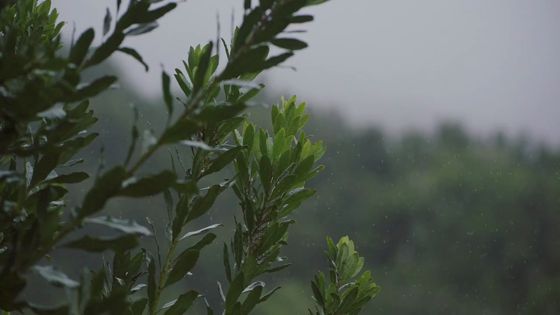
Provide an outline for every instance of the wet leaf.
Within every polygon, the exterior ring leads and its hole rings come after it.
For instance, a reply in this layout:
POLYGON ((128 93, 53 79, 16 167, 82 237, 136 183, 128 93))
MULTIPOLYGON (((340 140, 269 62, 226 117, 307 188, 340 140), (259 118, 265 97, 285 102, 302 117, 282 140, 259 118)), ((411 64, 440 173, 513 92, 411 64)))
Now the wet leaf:
POLYGON ((199 295, 199 293, 191 290, 186 293, 179 296, 173 303, 174 304, 169 305, 169 309, 163 315, 180 315, 184 314, 189 310, 193 303, 199 295))
POLYGON ((197 236, 201 234, 205 233, 212 230, 223 226, 222 224, 215 224, 208 226, 201 229, 189 232, 183 235, 180 239, 181 240, 191 237, 197 236))
POLYGON ((55 270, 53 266, 41 266, 39 265, 32 268, 50 283, 56 286, 62 287, 73 288, 77 288, 80 284, 76 281, 71 279, 64 273, 60 271, 55 270))
POLYGON ((150 230, 134 221, 129 219, 128 220, 122 219, 113 218, 108 216, 101 216, 103 217, 90 218, 86 218, 85 221, 86 223, 97 224, 103 225, 120 231, 129 234, 137 234, 147 236, 151 236, 152 234, 150 230))
POLYGON ((197 250, 188 249, 180 254, 176 259, 170 272, 167 280, 165 286, 171 285, 182 279, 186 274, 194 268, 199 257, 199 251, 197 250))

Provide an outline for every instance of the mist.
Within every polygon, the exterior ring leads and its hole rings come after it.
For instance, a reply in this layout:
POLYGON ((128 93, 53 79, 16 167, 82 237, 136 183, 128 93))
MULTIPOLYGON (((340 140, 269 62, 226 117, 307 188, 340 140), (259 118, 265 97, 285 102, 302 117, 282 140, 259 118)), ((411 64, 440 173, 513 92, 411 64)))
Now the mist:
MULTIPOLYGON (((560 75, 560 39, 557 35, 560 24, 560 2, 552 0, 527 1, 515 0, 482 0, 460 1, 438 0, 413 1, 377 0, 336 0, 312 9, 316 19, 304 36, 310 47, 290 60, 290 65, 296 68, 297 72, 285 68, 272 70, 266 80, 273 90, 294 94, 309 101, 314 108, 335 108, 355 126, 378 125, 390 132, 412 129, 431 129, 442 120, 457 121, 476 134, 485 135, 498 130, 514 136, 522 134, 535 140, 555 144, 560 142, 560 126, 557 122, 560 112, 558 104, 560 75)), ((190 0, 184 2, 162 22, 159 29, 138 39, 130 40, 127 45, 137 48, 152 67, 147 76, 138 64, 126 57, 117 58, 116 62, 126 75, 124 83, 146 96, 153 96, 160 92, 159 71, 161 67, 170 71, 181 64, 190 45, 216 39, 219 25, 220 36, 230 38, 232 20, 241 20, 240 3, 224 0, 190 0)), ((68 0, 54 0, 64 20, 76 27, 77 32, 95 24, 99 35, 106 6, 115 6, 114 1, 68 0)), ((67 29, 66 38, 71 39, 71 33, 67 29)))

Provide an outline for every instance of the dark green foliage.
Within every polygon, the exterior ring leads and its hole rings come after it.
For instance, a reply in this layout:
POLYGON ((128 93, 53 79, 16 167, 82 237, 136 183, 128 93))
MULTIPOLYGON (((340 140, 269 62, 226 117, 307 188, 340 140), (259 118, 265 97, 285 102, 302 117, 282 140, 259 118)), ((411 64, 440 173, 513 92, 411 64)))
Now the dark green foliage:
MULTIPOLYGON (((104 75, 88 83, 82 82, 82 72, 101 63, 118 51, 128 54, 148 68, 138 51, 121 45, 126 37, 144 34, 157 28, 157 20, 176 7, 174 2, 131 0, 123 11, 118 0, 116 13, 107 8, 103 24, 104 41, 97 47, 91 47, 96 35, 92 29, 85 30, 64 57, 56 11, 50 9, 50 1, 23 0, 1 9, 0 16, 0 309, 11 311, 28 311, 40 314, 158 314, 184 314, 203 295, 191 289, 168 303, 164 291, 191 274, 203 252, 218 237, 212 232, 222 224, 215 224, 193 231, 193 223, 208 213, 225 190, 232 188, 239 200, 242 214, 229 247, 225 245, 223 255, 228 284, 223 307, 224 314, 249 314, 258 304, 267 300, 275 291, 264 292, 264 282, 253 280, 260 275, 281 270, 287 266, 280 257, 281 248, 286 244, 288 227, 295 222, 287 216, 314 193, 304 185, 323 168, 315 164, 325 151, 320 143, 312 143, 302 130, 307 118, 303 104, 296 104, 295 98, 285 101, 273 110, 272 120, 274 127, 272 133, 255 127, 241 113, 263 87, 251 82, 259 73, 281 63, 308 45, 298 39, 280 37, 289 24, 306 22, 312 19, 295 15, 300 9, 323 1, 295 0, 245 2, 245 16, 233 39, 221 72, 216 72, 220 62, 214 42, 191 48, 183 70, 176 69, 175 78, 184 95, 181 108, 176 108, 169 74, 162 73, 163 107, 168 121, 158 137, 151 129, 140 153, 135 145, 141 134, 136 109, 131 141, 124 165, 100 166, 83 199, 77 202, 65 197, 71 187, 88 179, 90 174, 71 167, 81 163, 70 160, 77 154, 84 151, 98 135, 87 131, 97 122, 87 100, 109 89, 117 80, 116 76, 104 75), (143 198, 162 194, 169 214, 163 239, 147 217, 151 229, 130 220, 101 215, 107 204, 118 197, 143 198), (78 282, 45 261, 58 246, 113 257, 112 265, 105 263, 96 271, 85 270, 78 282), (35 284, 28 283, 31 269, 52 284, 68 291, 67 303, 55 306, 39 306, 28 300, 22 292, 35 284), (191 153, 190 165, 179 173, 174 163, 184 164, 180 155, 171 158, 171 168, 143 174, 144 164, 165 147, 187 146, 191 153), (112 235, 91 235, 79 229, 86 223, 112 228, 112 235), (142 236, 155 238, 156 247, 154 251, 139 248, 142 236), (234 175, 220 182, 214 178, 229 166, 233 166, 234 175), (268 56, 271 44, 287 50, 278 55, 268 56), (69 207, 70 201, 80 206, 69 207)), ((207 314, 213 314, 213 308, 204 300, 207 314)))

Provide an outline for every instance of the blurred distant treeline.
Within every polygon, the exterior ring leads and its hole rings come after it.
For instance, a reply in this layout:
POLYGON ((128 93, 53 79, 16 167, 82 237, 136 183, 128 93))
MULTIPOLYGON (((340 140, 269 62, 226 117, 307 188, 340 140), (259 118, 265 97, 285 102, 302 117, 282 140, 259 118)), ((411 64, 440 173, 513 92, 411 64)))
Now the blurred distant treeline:
MULTIPOLYGON (((541 146, 522 139, 514 139, 499 134, 482 140, 469 135, 458 124, 443 124, 431 135, 412 132, 396 137, 388 137, 376 127, 353 129, 336 115, 321 112, 317 109, 312 115, 308 133, 326 143, 327 153, 323 160, 326 170, 311 185, 317 189, 316 197, 295 215, 297 222, 292 231, 286 255, 293 264, 282 276, 283 289, 258 314, 303 314, 310 302, 309 280, 316 269, 325 268, 322 249, 325 234, 336 238, 347 233, 355 240, 383 291, 364 314, 560 314, 560 153, 557 148, 541 146)), ((141 113, 140 123, 143 127, 157 130, 164 117, 160 100, 141 100, 125 88, 108 93, 94 101, 94 109, 110 119, 100 122, 101 137, 88 157, 92 168, 97 164, 99 144, 103 143, 106 163, 124 158, 128 143, 132 113, 127 104, 136 103, 141 113)), ((219 254, 206 259, 193 277, 193 284, 206 286, 204 291, 210 295, 217 294, 215 279, 223 277, 219 254)), ((125 201, 109 204, 111 214, 134 213, 139 217, 149 215, 156 224, 166 214, 159 200, 155 200, 132 206, 125 201)), ((209 220, 215 223, 229 220, 237 205, 225 197, 209 220)), ((264 122, 268 121, 268 111, 259 107, 249 114, 264 122)), ((169 163, 169 158, 163 155, 148 167, 156 168, 161 163, 169 163)), ((207 252, 220 252, 221 242, 207 252)), ((230 233, 227 221, 223 233, 230 233)))

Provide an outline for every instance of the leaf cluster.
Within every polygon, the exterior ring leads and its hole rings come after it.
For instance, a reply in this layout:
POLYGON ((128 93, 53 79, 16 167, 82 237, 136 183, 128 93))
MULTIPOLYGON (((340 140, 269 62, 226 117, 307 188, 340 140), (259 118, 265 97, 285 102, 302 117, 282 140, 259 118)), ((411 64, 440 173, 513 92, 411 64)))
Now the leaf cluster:
POLYGON ((267 293, 263 292, 264 285, 263 281, 253 281, 260 275, 281 270, 289 266, 280 255, 280 251, 287 241, 288 228, 294 221, 289 218, 289 214, 303 202, 314 194, 314 190, 304 187, 307 181, 322 170, 322 166, 315 164, 323 154, 324 149, 320 142, 313 143, 306 136, 302 129, 307 119, 305 112, 305 104, 296 104, 295 97, 273 107, 272 116, 274 131, 270 135, 266 129, 259 129, 251 123, 246 123, 241 132, 236 132, 235 142, 245 147, 235 160, 237 179, 233 187, 242 211, 242 221, 236 223, 236 229, 229 247, 224 243, 224 265, 227 279, 230 285, 224 299, 227 314, 248 314, 256 305, 265 301, 274 291, 267 293), (240 301, 241 293, 247 294, 244 300, 240 301))
MULTIPOLYGON (((107 74, 89 82, 82 81, 82 72, 100 63, 121 49, 125 36, 139 35, 138 28, 157 20, 175 7, 175 3, 159 4, 146 0, 130 1, 127 8, 121 10, 120 0, 115 14, 118 18, 112 31, 98 47, 92 46, 95 35, 94 29, 88 29, 66 50, 59 35, 64 24, 58 21, 58 14, 49 1, 21 0, 1 8, 0 13, 0 222, 0 307, 7 310, 23 308, 28 304, 16 299, 26 285, 25 274, 53 249, 65 236, 78 228, 86 218, 101 211, 109 197, 120 195, 130 195, 130 191, 120 191, 120 186, 128 176, 123 168, 116 167, 96 179, 96 186, 91 189, 80 207, 71 210, 66 204, 67 186, 79 184, 89 178, 89 174, 76 168, 84 161, 74 157, 96 139, 97 135, 87 130, 97 122, 88 100, 110 88, 116 81, 116 77, 107 74)), ((121 226, 120 231, 129 234, 115 239, 84 238, 70 243, 71 247, 82 247, 96 252, 108 248, 120 250, 138 245, 137 235, 147 235, 131 228, 132 223, 112 221, 112 227, 121 226)), ((109 10, 104 21, 106 33, 111 29, 112 18, 109 10)))
POLYGON ((328 277, 321 272, 316 274, 311 284, 313 292, 313 297, 316 304, 315 311, 309 310, 309 314, 324 315, 353 315, 358 314, 366 303, 367 303, 377 295, 380 289, 375 283, 369 271, 362 272, 364 264, 364 260, 355 249, 354 242, 347 237, 349 236, 344 236, 335 244, 332 239, 327 238, 327 256, 329 263, 329 268, 328 277))

